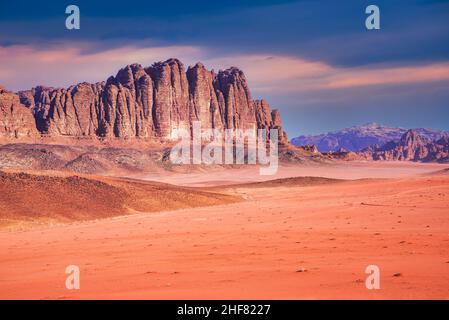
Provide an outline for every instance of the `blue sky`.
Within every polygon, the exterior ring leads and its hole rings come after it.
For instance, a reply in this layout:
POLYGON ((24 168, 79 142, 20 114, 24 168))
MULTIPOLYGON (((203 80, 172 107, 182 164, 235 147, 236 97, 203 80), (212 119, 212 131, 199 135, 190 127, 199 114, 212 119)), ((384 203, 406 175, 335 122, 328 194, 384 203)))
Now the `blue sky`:
POLYGON ((272 107, 280 108, 286 129, 290 136, 323 132, 373 121, 389 125, 407 127, 428 127, 449 130, 449 1, 399 0, 391 1, 270 1, 266 0, 252 1, 110 1, 57 1, 0 1, 0 83, 11 90, 25 89, 37 85, 67 86, 80 81, 100 81, 115 73, 119 67, 135 62, 148 65, 157 60, 178 57, 187 65, 203 60, 208 68, 218 69, 236 65, 246 73, 254 98, 266 98, 272 107), (364 24, 366 18, 365 9, 368 4, 378 4, 381 14, 381 30, 367 31, 364 24), (65 7, 70 4, 79 5, 81 13, 81 29, 69 31, 65 27, 65 7))

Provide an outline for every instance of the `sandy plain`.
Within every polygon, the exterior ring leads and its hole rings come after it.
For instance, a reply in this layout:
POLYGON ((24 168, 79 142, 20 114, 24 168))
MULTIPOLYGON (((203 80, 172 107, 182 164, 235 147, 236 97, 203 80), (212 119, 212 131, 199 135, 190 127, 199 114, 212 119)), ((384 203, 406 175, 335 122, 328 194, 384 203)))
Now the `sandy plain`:
MULTIPOLYGON (((192 192, 200 192, 203 200, 199 207, 180 205, 172 208, 159 201, 157 211, 135 211, 127 215, 101 216, 101 219, 87 220, 76 215, 69 221, 0 230, 0 299, 119 299, 398 299, 449 299, 449 175, 444 165, 404 163, 351 163, 324 166, 282 166, 276 176, 259 177, 257 168, 223 169, 207 172, 145 176, 139 179, 167 183, 188 189, 176 190, 179 199, 187 192, 191 202, 197 201, 192 192), (375 264, 380 268, 380 290, 368 290, 365 286, 365 267, 375 264), (80 266, 81 290, 67 290, 65 268, 69 265, 80 266), (203 197, 208 192, 223 195, 211 202, 203 197), (262 182, 270 179, 284 179, 274 182, 262 182), (323 177, 327 179, 303 177, 323 177)), ((169 196, 159 189, 157 194, 148 189, 148 197, 169 196)), ((106 178, 90 177, 116 186, 122 182, 108 182, 106 178)))

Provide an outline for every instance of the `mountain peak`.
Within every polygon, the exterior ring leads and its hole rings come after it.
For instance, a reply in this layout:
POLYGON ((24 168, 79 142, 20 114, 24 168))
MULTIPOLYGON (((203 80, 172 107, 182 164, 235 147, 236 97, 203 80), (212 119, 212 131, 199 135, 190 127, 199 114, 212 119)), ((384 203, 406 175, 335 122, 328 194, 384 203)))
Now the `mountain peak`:
POLYGON ((429 139, 424 136, 420 135, 416 129, 408 129, 402 136, 400 140, 399 144, 405 146, 414 147, 422 145, 424 145, 430 142, 430 139, 429 139))
POLYGON ((384 127, 384 126, 375 122, 369 122, 367 123, 366 123, 358 127, 374 128, 377 128, 384 127))
POLYGON ((179 130, 189 131, 194 121, 200 121, 203 128, 226 129, 277 129, 281 143, 288 143, 279 113, 275 111, 271 112, 268 104, 260 104, 260 109, 254 106, 259 104, 253 100, 243 72, 239 68, 232 67, 216 75, 199 63, 185 71, 182 62, 174 57, 162 62, 157 62, 146 68, 134 63, 122 68, 105 82, 90 84, 84 82, 66 89, 41 87, 10 94, 6 90, 0 89, 0 109, 7 111, 0 114, 0 123, 7 124, 0 129, 0 138, 36 137, 40 134, 54 138, 80 137, 106 139, 111 138, 127 139, 134 138, 153 140, 162 142, 177 139, 179 130))
POLYGON ((449 162, 449 139, 445 139, 446 135, 442 134, 441 139, 431 139, 423 134, 421 132, 428 132, 428 129, 418 129, 409 129, 403 134, 398 142, 391 141, 380 147, 370 148, 365 149, 358 154, 363 158, 371 160, 389 160, 433 162, 449 162))
POLYGON ((413 129, 410 133, 405 129, 398 127, 390 127, 374 122, 371 122, 355 126, 341 130, 313 136, 300 136, 292 139, 291 143, 297 146, 315 144, 321 152, 337 151, 341 148, 356 152, 374 145, 382 146, 389 142, 398 143, 404 138, 405 143, 426 143, 426 141, 439 139, 444 135, 444 131, 425 129, 421 128, 413 129), (421 136, 416 138, 416 135, 421 136), (408 134, 404 136, 407 132, 408 134))

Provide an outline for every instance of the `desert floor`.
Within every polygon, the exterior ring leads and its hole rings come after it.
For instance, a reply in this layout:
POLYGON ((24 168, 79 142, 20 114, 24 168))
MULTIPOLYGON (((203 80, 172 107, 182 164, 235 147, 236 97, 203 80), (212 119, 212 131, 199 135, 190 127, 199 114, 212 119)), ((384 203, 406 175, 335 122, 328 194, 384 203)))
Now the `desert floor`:
POLYGON ((261 177, 255 168, 219 170, 212 173, 170 174, 163 176, 146 176, 145 179, 210 190, 241 197, 243 201, 193 208, 144 213, 93 220, 0 231, 0 298, 63 299, 93 298, 172 299, 410 299, 449 298, 449 176, 447 172, 435 173, 446 166, 403 163, 348 163, 336 166, 284 166, 275 177, 261 177), (246 182, 293 176, 317 176, 351 180, 317 183, 313 180, 284 180, 274 184, 267 183, 251 184, 246 182), (365 267, 376 264, 380 269, 380 290, 368 290, 365 286, 365 267), (67 290, 65 268, 69 265, 80 266, 81 290, 67 290))

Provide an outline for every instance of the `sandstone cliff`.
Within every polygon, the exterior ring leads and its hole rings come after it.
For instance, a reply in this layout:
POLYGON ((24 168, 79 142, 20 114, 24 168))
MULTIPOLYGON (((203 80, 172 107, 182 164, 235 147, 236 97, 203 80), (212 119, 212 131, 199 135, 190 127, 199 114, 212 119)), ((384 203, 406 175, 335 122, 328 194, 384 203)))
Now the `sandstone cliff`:
POLYGON ((137 64, 126 66, 104 82, 94 84, 82 83, 66 88, 50 88, 39 86, 16 94, 0 89, 0 121, 2 125, 0 137, 20 138, 24 136, 41 135, 53 137, 87 137, 105 139, 142 139, 160 141, 170 140, 178 129, 192 130, 192 121, 200 121, 203 129, 240 129, 273 128, 278 129, 281 142, 288 143, 287 136, 283 130, 279 112, 271 109, 265 101, 253 101, 245 76, 242 71, 234 67, 217 73, 208 70, 200 63, 185 70, 184 66, 178 59, 170 59, 164 62, 159 62, 145 68, 137 64))
POLYGON ((0 137, 16 138, 16 139, 36 136, 39 132, 36 129, 35 120, 30 110, 20 103, 19 98, 17 95, 0 87, 0 137))

